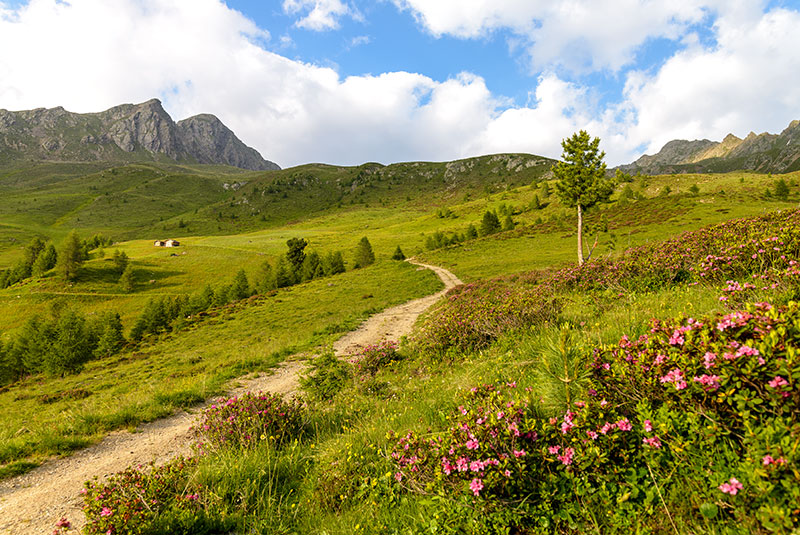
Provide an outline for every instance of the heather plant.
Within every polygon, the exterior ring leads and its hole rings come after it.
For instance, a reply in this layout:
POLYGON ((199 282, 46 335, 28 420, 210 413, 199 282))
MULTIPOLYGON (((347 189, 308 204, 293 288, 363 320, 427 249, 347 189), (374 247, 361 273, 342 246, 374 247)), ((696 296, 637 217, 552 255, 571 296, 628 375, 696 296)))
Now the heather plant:
POLYGON ((239 397, 218 400, 205 410, 195 432, 200 440, 199 447, 201 452, 226 447, 252 447, 261 442, 267 442, 280 445, 282 442, 299 437, 304 429, 305 411, 298 401, 286 401, 279 394, 265 393, 252 393, 248 392, 239 397))
POLYGON ((398 347, 397 342, 389 340, 390 341, 383 341, 378 344, 371 344, 364 347, 355 355, 349 360, 353 364, 356 376, 363 378, 373 377, 381 368, 388 366, 396 362, 401 358, 397 351, 398 347))
POLYGON ((190 475, 198 462, 196 458, 179 458, 162 466, 132 467, 114 475, 105 482, 94 480, 87 482, 82 492, 84 499, 84 512, 87 522, 83 532, 88 535, 112 535, 170 533, 213 533, 225 528, 224 523, 207 515, 204 510, 213 502, 213 498, 200 486, 191 481, 190 475))
POLYGON ((415 339, 423 352, 442 355, 452 348, 460 350, 479 349, 486 347, 499 336, 508 331, 542 324, 556 319, 561 309, 561 300, 546 287, 539 285, 526 285, 504 280, 494 280, 485 282, 462 285, 451 290, 445 299, 428 315, 415 339))
POLYGON ((391 456, 396 466, 395 478, 405 490, 438 497, 428 503, 452 532, 494 533, 519 531, 552 533, 568 530, 626 533, 646 525, 650 531, 790 532, 800 526, 800 478, 795 467, 800 460, 800 423, 798 419, 800 364, 796 349, 800 336, 800 305, 792 303, 781 309, 762 302, 739 311, 697 319, 687 318, 654 322, 650 331, 634 341, 625 336, 617 344, 593 350, 589 379, 558 415, 546 414, 533 392, 518 392, 515 383, 472 387, 443 432, 409 433, 392 439, 391 456))

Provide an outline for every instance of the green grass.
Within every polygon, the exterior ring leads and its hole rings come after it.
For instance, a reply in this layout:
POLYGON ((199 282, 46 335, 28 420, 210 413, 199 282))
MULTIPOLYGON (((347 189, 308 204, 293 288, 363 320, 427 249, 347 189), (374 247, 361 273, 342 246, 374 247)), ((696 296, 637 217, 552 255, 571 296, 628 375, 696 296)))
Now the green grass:
POLYGON ((330 342, 342 333, 355 327, 369 314, 395 304, 437 291, 442 285, 432 272, 416 270, 411 264, 386 261, 367 268, 278 291, 274 296, 258 298, 254 304, 232 305, 219 310, 187 331, 152 339, 136 352, 126 352, 111 358, 90 362, 82 373, 57 379, 30 378, 0 393, 0 403, 5 408, 0 429, 0 463, 35 460, 43 456, 63 454, 97 440, 107 431, 121 427, 130 427, 165 416, 180 408, 219 393, 229 380, 255 370, 265 370, 283 360, 290 351, 305 351, 330 342), (88 392, 88 396, 76 400, 65 394, 79 389, 88 392), (44 396, 58 401, 44 403, 44 396))

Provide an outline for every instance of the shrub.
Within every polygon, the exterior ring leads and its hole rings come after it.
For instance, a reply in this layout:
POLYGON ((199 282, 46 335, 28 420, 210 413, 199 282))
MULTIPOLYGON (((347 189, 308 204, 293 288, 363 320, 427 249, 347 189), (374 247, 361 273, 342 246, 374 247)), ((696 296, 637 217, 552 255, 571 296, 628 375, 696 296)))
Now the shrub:
POLYGON ((396 341, 383 341, 378 344, 368 345, 361 349, 350 361, 354 366, 356 375, 362 378, 366 378, 374 376, 380 368, 390 365, 401 359, 397 352, 398 346, 396 341))
POLYGON ((314 399, 324 401, 332 399, 345 385, 352 377, 351 367, 348 363, 341 360, 334 355, 332 350, 324 353, 312 361, 311 366, 312 369, 309 375, 300 378, 301 387, 314 399))
POLYGON ((204 411, 200 422, 195 430, 197 436, 203 441, 199 445, 202 450, 226 447, 251 447, 263 441, 279 444, 288 439, 296 438, 303 431, 305 411, 297 401, 285 401, 279 394, 265 393, 247 393, 242 396, 219 400, 208 409, 204 411))

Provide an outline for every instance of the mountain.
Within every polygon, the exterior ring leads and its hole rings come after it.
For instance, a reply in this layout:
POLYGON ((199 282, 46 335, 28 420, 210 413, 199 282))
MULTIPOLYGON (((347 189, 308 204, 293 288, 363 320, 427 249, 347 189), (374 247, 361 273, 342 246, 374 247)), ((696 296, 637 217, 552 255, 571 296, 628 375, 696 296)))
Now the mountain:
POLYGON ((699 172, 723 172, 741 170, 782 173, 800 170, 800 121, 794 120, 779 134, 762 133, 758 135, 752 132, 743 139, 730 134, 720 142, 705 140, 688 141, 684 140, 675 140, 668 142, 656 155, 644 155, 631 164, 619 166, 621 170, 629 172, 641 172, 647 174, 661 174, 699 172))
POLYGON ((73 161, 91 162, 97 161, 124 162, 128 163, 152 161, 221 164, 252 170, 278 170, 279 166, 262 158, 256 150, 245 145, 215 115, 201 114, 175 123, 156 98, 140 104, 123 104, 102 112, 82 114, 68 112, 62 107, 11 112, 0 108, 0 165, 22 160, 73 161))

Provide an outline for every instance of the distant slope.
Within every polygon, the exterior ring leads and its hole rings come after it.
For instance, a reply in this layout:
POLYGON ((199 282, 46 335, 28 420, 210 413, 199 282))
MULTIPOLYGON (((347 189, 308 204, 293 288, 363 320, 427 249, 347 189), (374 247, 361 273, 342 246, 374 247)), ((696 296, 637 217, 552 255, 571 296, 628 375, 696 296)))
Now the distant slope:
POLYGON ((44 162, 0 169, 0 268, 13 261, 3 259, 4 250, 13 256, 20 254, 20 246, 35 236, 59 239, 74 227, 83 235, 99 232, 117 239, 149 238, 153 236, 220 235, 271 228, 317 215, 329 214, 342 216, 369 206, 396 206, 400 209, 426 210, 484 196, 539 180, 549 175, 553 160, 528 154, 499 154, 441 163, 419 162, 384 165, 371 163, 350 167, 314 164, 274 171, 249 171, 223 166, 144 163, 115 166, 102 162, 86 163, 44 162))
POLYGON ((257 151, 245 145, 216 116, 204 114, 189 118, 175 123, 156 98, 140 104, 124 104, 99 113, 80 114, 68 112, 61 107, 14 112, 0 109, 0 165, 8 166, 20 161, 128 162, 183 162, 209 164, 222 164, 252 170, 274 170, 279 168, 276 164, 263 159, 257 151))
POLYGON ((758 135, 752 132, 742 140, 730 133, 722 142, 714 142, 707 140, 674 140, 667 143, 656 155, 644 155, 633 163, 618 167, 624 171, 657 174, 708 172, 727 172, 737 170, 749 170, 763 172, 783 173, 800 170, 800 121, 795 120, 780 134, 763 133, 758 135))

